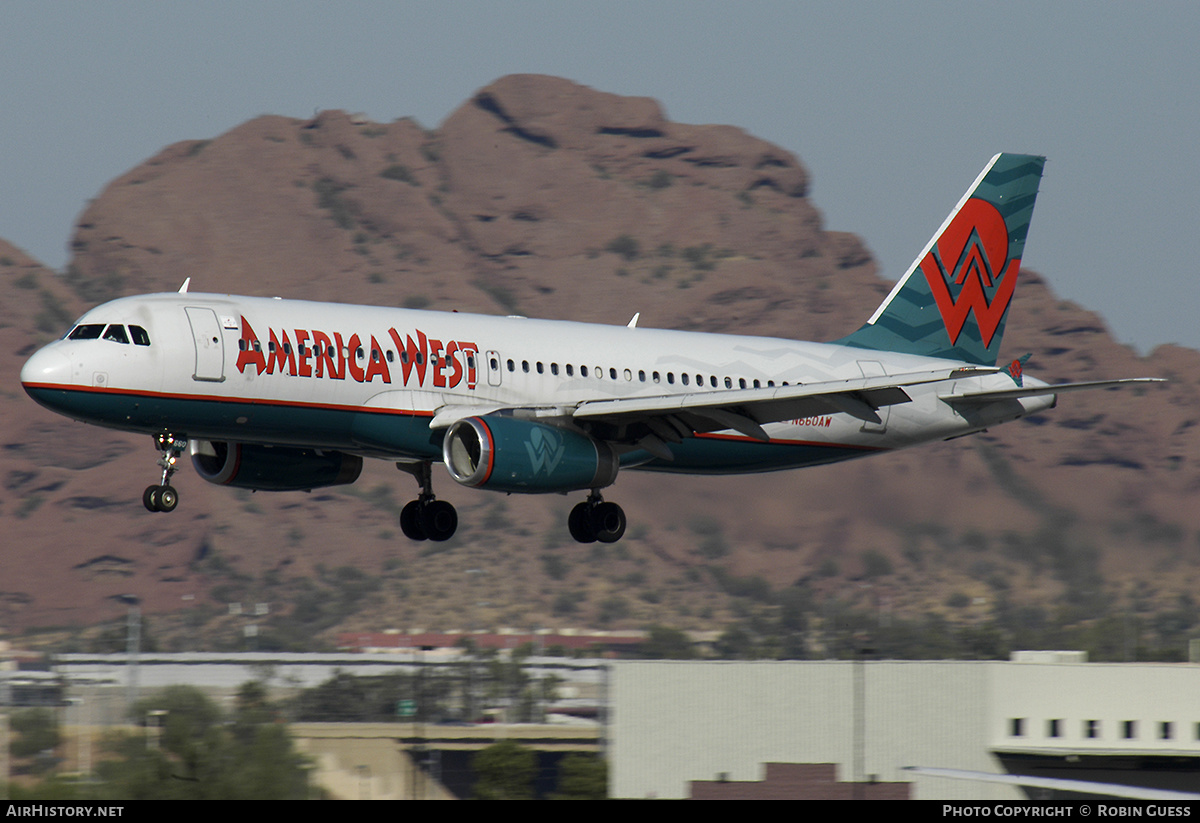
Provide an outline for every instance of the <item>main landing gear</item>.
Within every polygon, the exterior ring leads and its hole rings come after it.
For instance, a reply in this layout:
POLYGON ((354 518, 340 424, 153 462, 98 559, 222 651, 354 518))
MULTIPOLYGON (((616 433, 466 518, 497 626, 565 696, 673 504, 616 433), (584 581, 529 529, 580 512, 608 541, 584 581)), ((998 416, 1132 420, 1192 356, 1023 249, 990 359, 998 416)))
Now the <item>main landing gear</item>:
POLYGON ((173 512, 178 504, 178 493, 169 483, 171 476, 178 470, 177 463, 180 456, 187 445, 187 438, 169 433, 161 433, 154 436, 155 444, 160 453, 158 465, 162 467, 161 484, 148 486, 143 493, 143 504, 150 512, 173 512))
POLYGON ((406 464, 396 463, 398 468, 414 475, 421 487, 421 492, 417 499, 405 505, 400 514, 400 527, 405 536, 412 540, 419 541, 428 539, 437 542, 448 540, 456 531, 458 520, 457 513, 453 505, 446 501, 437 500, 432 490, 431 462, 424 461, 416 464, 406 464))
POLYGON ((603 501, 599 491, 593 490, 585 502, 577 504, 572 510, 568 519, 568 525, 571 536, 580 543, 590 543, 594 542, 611 543, 618 541, 623 535, 626 529, 626 517, 621 507, 615 503, 603 501))

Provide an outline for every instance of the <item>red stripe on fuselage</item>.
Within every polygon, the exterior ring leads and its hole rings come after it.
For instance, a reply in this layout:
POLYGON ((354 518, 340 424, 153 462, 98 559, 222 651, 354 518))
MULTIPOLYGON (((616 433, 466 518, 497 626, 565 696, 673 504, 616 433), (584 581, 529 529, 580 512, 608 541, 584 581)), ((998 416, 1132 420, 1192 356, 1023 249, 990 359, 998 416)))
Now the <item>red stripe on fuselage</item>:
POLYGON ((756 443, 764 445, 789 445, 856 449, 866 451, 885 451, 890 449, 885 447, 824 441, 809 441, 772 438, 767 442, 754 438, 739 434, 697 433, 696 438, 732 441, 748 443, 756 443))

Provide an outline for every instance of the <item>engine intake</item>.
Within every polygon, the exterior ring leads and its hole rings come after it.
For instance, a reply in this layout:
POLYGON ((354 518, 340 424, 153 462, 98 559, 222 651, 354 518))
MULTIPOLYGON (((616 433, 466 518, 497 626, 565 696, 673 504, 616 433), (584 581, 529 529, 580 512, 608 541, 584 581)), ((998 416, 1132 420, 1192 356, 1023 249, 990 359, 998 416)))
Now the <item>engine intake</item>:
POLYGON ((362 457, 341 452, 281 447, 269 447, 232 442, 192 440, 189 445, 194 468, 203 479, 211 483, 249 489, 273 491, 295 491, 354 483, 362 471, 362 457))
POLYGON ((451 425, 443 441, 443 459, 453 479, 462 485, 517 493, 541 493, 603 488, 615 482, 619 466, 618 457, 610 446, 572 430, 517 418, 489 416, 462 419, 451 425))

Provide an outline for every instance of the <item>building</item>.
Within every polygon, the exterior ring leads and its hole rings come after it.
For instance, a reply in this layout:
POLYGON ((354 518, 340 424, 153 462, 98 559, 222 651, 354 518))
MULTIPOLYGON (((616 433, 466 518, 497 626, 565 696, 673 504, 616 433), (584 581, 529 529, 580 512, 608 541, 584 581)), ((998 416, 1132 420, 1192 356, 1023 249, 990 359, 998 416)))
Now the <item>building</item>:
POLYGON ((687 798, 692 781, 764 781, 766 763, 835 764, 838 781, 911 782, 913 799, 1022 799, 1025 793, 1016 787, 930 776, 907 771, 906 767, 947 768, 994 774, 1049 776, 1200 792, 1200 664, 1107 664, 1069 662, 1053 655, 1026 662, 972 661, 613 662, 610 679, 610 795, 623 798, 687 798))

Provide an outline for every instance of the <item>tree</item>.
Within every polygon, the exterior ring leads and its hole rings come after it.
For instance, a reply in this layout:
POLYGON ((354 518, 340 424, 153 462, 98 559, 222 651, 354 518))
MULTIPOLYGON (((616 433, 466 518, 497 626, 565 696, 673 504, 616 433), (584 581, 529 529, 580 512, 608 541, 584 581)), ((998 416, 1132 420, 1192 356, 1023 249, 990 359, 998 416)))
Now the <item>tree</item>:
POLYGON ((536 756, 533 751, 510 740, 502 740, 480 751, 472 761, 477 780, 473 787, 473 794, 477 799, 490 800, 524 800, 533 798, 532 784, 536 773, 536 756))
POLYGON ((306 793, 305 758, 295 751, 286 727, 274 720, 276 713, 260 683, 244 685, 239 691, 236 715, 231 723, 224 723, 219 708, 196 688, 184 686, 170 687, 138 703, 134 716, 141 718, 154 711, 162 727, 157 746, 148 741, 146 734, 111 738, 107 745, 112 756, 97 767, 103 782, 102 796, 111 799, 303 799, 306 793))
POLYGON ((683 631, 670 627, 658 625, 650 626, 647 637, 639 646, 639 656, 650 659, 692 659, 696 657, 694 645, 683 631))
POLYGON ((562 759, 559 766, 559 774, 558 791, 553 795, 553 799, 570 800, 601 800, 607 798, 607 789, 608 771, 606 761, 596 755, 579 753, 572 753, 562 759))
POLYGON ((60 736, 54 713, 48 708, 35 708, 16 712, 10 717, 11 730, 18 736, 12 741, 10 750, 13 757, 29 757, 57 747, 60 741, 60 736))

